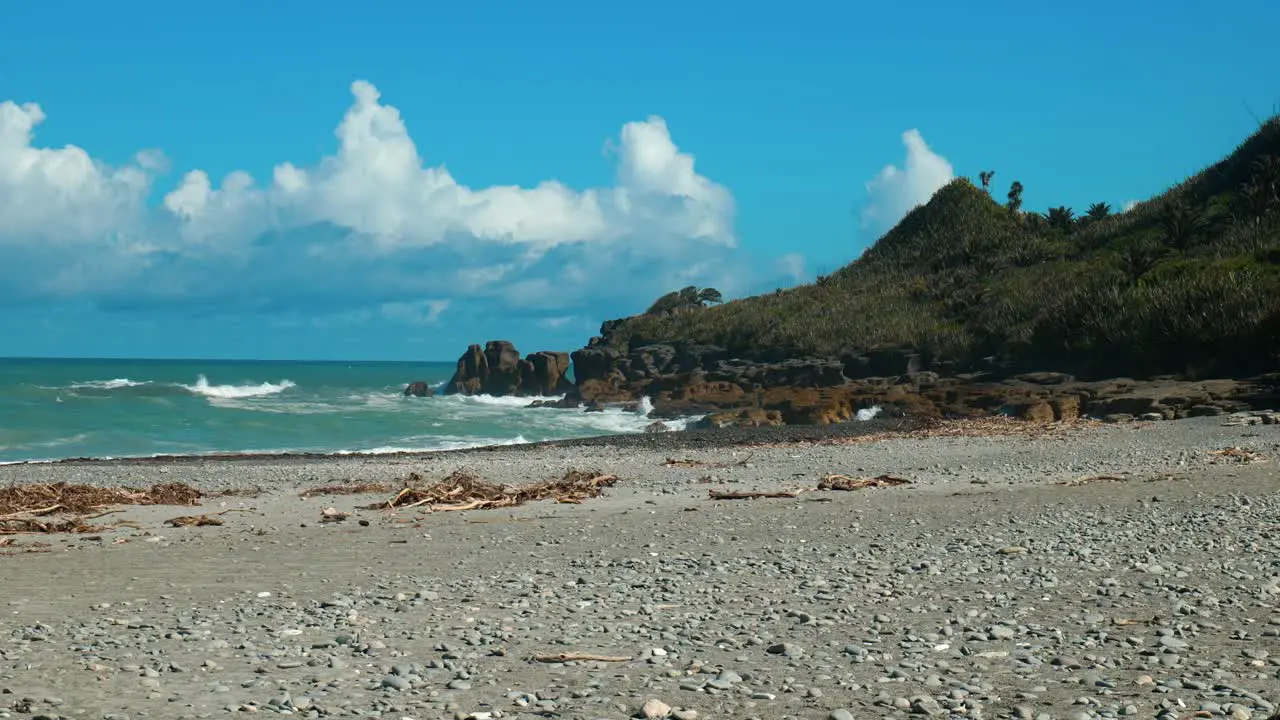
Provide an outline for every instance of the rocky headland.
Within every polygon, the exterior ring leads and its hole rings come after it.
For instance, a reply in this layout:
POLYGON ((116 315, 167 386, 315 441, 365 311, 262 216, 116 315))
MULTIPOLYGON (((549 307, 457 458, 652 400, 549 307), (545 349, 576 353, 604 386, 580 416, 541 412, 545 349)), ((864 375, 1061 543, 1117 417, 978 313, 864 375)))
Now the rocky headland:
POLYGON ((1280 373, 1243 379, 1188 379, 1180 377, 1080 379, 1065 373, 1048 371, 1008 373, 988 369, 942 374, 918 354, 903 350, 884 350, 838 358, 797 357, 763 361, 734 358, 723 348, 690 342, 650 344, 632 348, 610 340, 608 322, 602 335, 573 353, 537 352, 522 360, 510 342, 500 340, 471 346, 459 360, 457 370, 442 392, 556 397, 536 404, 595 408, 650 399, 655 420, 704 414, 701 427, 803 425, 824 425, 854 420, 860 410, 879 408, 882 413, 924 419, 1005 414, 1033 421, 1062 421, 1088 416, 1113 422, 1170 420, 1189 417, 1218 415, 1280 405, 1280 373))
POLYGON ((561 396, 554 404, 595 407, 650 398, 655 419, 705 414, 705 426, 823 425, 848 421, 870 407, 925 419, 1006 414, 1037 421, 1067 420, 1084 415, 1113 421, 1178 419, 1275 406, 1280 390, 1280 118, 1272 118, 1225 159, 1155 198, 1114 214, 1106 203, 1095 203, 1079 216, 1062 205, 1041 213, 1022 210, 1022 184, 1014 181, 1006 204, 995 201, 985 173, 982 188, 961 177, 944 187, 849 265, 810 284, 726 302, 714 288, 689 287, 663 295, 644 313, 603 323, 599 335, 572 353, 539 352, 522 359, 509 341, 469 347, 444 392, 561 396))

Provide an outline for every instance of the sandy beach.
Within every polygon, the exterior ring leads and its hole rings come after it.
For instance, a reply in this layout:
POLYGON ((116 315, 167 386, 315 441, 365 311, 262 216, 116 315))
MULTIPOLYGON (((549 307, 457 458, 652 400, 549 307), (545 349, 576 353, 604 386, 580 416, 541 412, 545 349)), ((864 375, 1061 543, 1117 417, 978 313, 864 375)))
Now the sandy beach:
POLYGON ((249 712, 352 718, 867 718, 916 716, 1013 718, 1186 717, 1266 718, 1280 699, 1280 427, 1217 417, 1155 423, 1018 427, 1016 432, 978 437, 757 433, 675 433, 426 455, 93 461, 0 466, 0 486, 61 482, 136 487, 180 481, 208 493, 197 507, 129 506, 90 522, 125 526, 82 534, 9 535, 0 550, 0 718, 210 718, 249 712), (363 483, 398 485, 413 471, 432 482, 460 470, 499 484, 528 484, 576 470, 618 477, 600 496, 575 505, 545 501, 492 510, 362 509, 389 499, 388 492, 298 496, 309 487, 363 483), (829 475, 906 478, 904 485, 850 491, 816 490, 829 475), (222 526, 169 527, 170 517, 216 513, 222 526), (712 492, 785 492, 792 497, 716 501, 712 492), (326 508, 349 517, 322 523, 326 508))

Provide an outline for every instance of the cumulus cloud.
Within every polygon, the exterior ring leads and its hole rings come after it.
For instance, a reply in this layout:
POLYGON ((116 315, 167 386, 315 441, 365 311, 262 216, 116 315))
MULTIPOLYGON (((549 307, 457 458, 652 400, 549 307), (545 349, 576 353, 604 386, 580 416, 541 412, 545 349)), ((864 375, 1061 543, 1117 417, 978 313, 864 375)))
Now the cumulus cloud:
POLYGON ((140 152, 134 162, 119 168, 110 168, 95 160, 83 149, 70 145, 60 148, 42 148, 33 146, 35 130, 47 118, 38 104, 0 101, 0 244, 23 242, 70 244, 107 241, 138 230, 137 221, 151 183, 153 170, 162 166, 162 158, 153 152, 140 152))
POLYGON ((279 163, 265 183, 239 170, 216 180, 200 169, 187 170, 156 207, 145 202, 158 175, 168 169, 163 155, 147 150, 123 167, 110 168, 79 147, 45 148, 35 144, 35 128, 46 118, 37 104, 0 103, 0 244, 22 262, 0 268, 0 303, 76 297, 119 311, 154 306, 263 311, 308 307, 336 316, 392 318, 409 322, 436 322, 454 297, 476 296, 502 303, 557 309, 599 298, 645 297, 674 283, 712 278, 730 271, 724 255, 735 247, 732 193, 698 172, 693 155, 678 148, 664 119, 654 116, 626 123, 606 146, 616 177, 610 186, 576 189, 550 179, 529 188, 513 185, 472 188, 457 182, 444 165, 427 165, 397 108, 385 103, 374 85, 359 80, 351 85, 353 101, 336 128, 336 151, 310 164, 279 163))
POLYGON ((931 150, 918 130, 912 129, 902 134, 902 141, 907 151, 903 169, 891 164, 884 167, 873 179, 866 183, 867 201, 862 214, 862 228, 879 234, 887 231, 912 209, 927 202, 936 191, 955 178, 953 167, 945 158, 931 150))
POLYGON ((775 261, 775 267, 785 278, 797 283, 801 282, 805 276, 805 261, 803 255, 796 253, 791 253, 782 256, 775 261))
POLYGON ((1122 203, 1122 212, 1127 212, 1133 209, 1137 205, 1139 201, 1135 200, 1127 200, 1122 203))
POLYGON ((419 325, 434 324, 439 320, 441 315, 450 305, 451 301, 447 299, 425 300, 413 302, 393 302, 381 304, 381 314, 386 318, 413 325, 419 325))

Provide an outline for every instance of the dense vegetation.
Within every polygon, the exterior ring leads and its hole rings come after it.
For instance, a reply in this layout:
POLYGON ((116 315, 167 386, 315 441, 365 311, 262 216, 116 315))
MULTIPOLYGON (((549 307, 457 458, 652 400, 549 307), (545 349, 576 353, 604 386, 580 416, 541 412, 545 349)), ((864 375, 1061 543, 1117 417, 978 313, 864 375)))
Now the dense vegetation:
POLYGON ((1270 120, 1224 160, 1156 197, 1119 214, 1099 202, 1078 216, 1070 207, 1055 207, 1042 214, 1022 211, 1022 183, 1014 182, 1003 204, 990 196, 991 171, 980 174, 983 189, 961 178, 940 189, 928 204, 916 208, 856 261, 811 285, 702 308, 702 303, 681 303, 689 312, 670 312, 671 296, 613 328, 609 341, 632 345, 685 340, 722 345, 741 358, 792 355, 836 356, 881 347, 913 348, 929 359, 972 368, 991 356, 1019 368, 1060 369, 1084 375, 1233 374, 1280 370, 1280 116, 1270 120))

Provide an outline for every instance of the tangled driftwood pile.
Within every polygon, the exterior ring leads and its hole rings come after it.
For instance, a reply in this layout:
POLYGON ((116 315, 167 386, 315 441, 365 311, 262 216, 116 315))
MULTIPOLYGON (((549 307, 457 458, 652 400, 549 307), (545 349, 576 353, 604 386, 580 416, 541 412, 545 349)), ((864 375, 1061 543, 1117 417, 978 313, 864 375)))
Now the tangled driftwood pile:
POLYGON ((457 470, 443 480, 424 486, 425 479, 418 473, 412 473, 401 490, 388 501, 367 507, 366 509, 399 509, 418 508, 431 511, 455 511, 512 507, 537 500, 552 499, 559 503, 580 503, 586 499, 598 497, 605 488, 617 482, 618 477, 593 472, 569 471, 561 478, 523 486, 503 486, 487 482, 463 470, 457 470))
POLYGON ((0 488, 0 534, 35 533, 78 533, 97 532, 123 525, 91 525, 88 521, 110 514, 109 507, 125 505, 197 505, 202 496, 199 490, 181 483, 163 483, 144 489, 123 487, 111 488, 88 485, 75 485, 64 483, 17 485, 0 488))

